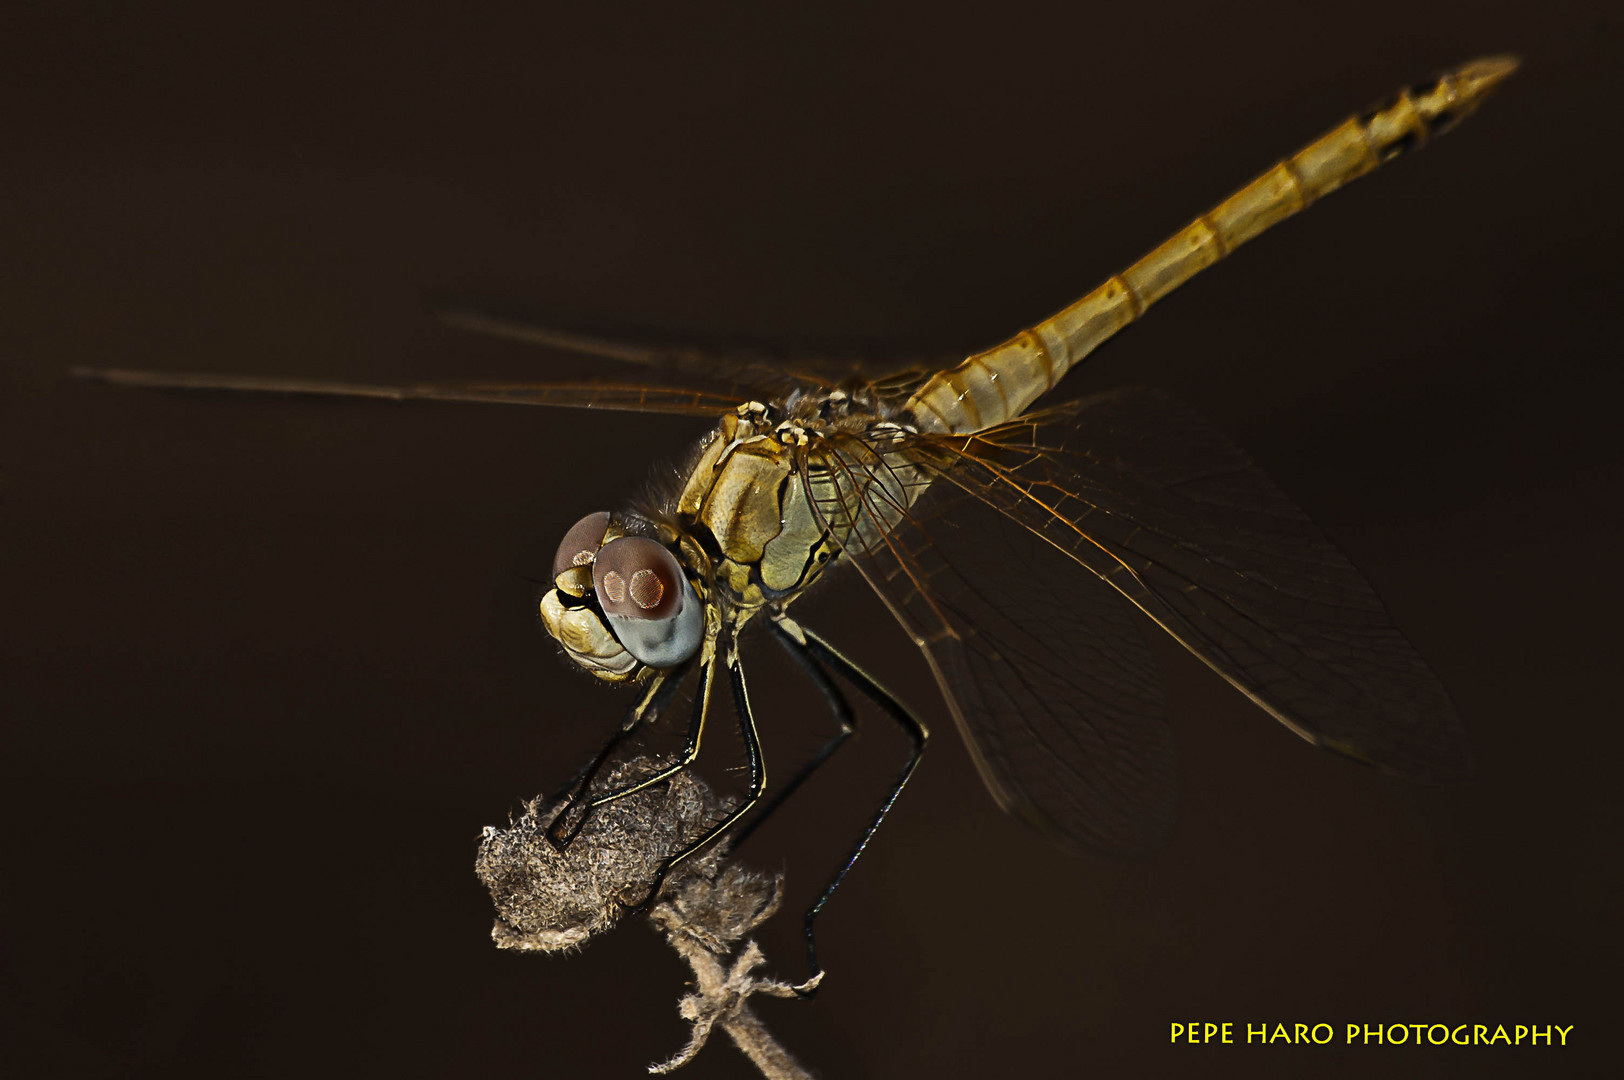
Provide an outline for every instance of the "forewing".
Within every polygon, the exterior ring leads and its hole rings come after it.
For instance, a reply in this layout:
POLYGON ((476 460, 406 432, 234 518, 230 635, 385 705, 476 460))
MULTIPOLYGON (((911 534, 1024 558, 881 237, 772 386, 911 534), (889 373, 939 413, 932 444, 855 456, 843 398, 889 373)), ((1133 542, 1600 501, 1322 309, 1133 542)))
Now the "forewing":
POLYGON ((384 400, 511 404, 702 416, 714 416, 747 401, 783 401, 798 393, 859 381, 882 399, 900 403, 916 388, 929 369, 915 366, 877 379, 865 375, 857 361, 798 358, 759 346, 716 348, 652 342, 560 328, 465 307, 442 309, 440 320, 457 329, 538 346, 555 354, 548 360, 557 377, 544 381, 455 381, 384 385, 327 380, 200 372, 175 372, 81 367, 71 373, 78 378, 124 386, 177 390, 365 398, 384 400), (629 368, 635 371, 634 379, 617 375, 629 368))
POLYGON ((833 387, 857 378, 882 394, 893 381, 907 394, 941 363, 925 364, 897 358, 880 362, 827 355, 824 349, 789 350, 782 347, 733 339, 721 344, 669 340, 669 335, 640 330, 589 331, 467 306, 442 308, 439 318, 450 327, 490 337, 533 345, 595 363, 603 361, 643 368, 650 380, 711 389, 723 385, 728 392, 764 401, 782 398, 803 387, 833 387), (875 379, 878 372, 892 373, 875 379))
POLYGON ((75 377, 123 386, 176 390, 347 397, 397 401, 441 401, 562 407, 714 417, 737 406, 744 398, 736 394, 655 384, 623 384, 603 382, 444 382, 392 386, 263 376, 80 368, 73 371, 75 377))
POLYGON ((1131 389, 1093 397, 968 437, 935 440, 937 478, 1018 522, 1115 588, 1226 679, 1304 739, 1395 772, 1441 778, 1461 776, 1469 767, 1464 737, 1452 703, 1439 681, 1396 627, 1366 579, 1303 513, 1222 434, 1156 391, 1131 389))
POLYGON ((847 506, 822 511, 899 520, 886 535, 853 535, 845 551, 921 648, 987 786, 1001 806, 1064 845, 1113 854, 1140 854, 1161 845, 1171 827, 1176 788, 1175 749, 1163 716, 1159 675, 1129 609, 1096 578, 1016 522, 987 512, 950 485, 935 484, 903 514, 896 474, 910 467, 870 444, 847 439, 829 461, 847 506))

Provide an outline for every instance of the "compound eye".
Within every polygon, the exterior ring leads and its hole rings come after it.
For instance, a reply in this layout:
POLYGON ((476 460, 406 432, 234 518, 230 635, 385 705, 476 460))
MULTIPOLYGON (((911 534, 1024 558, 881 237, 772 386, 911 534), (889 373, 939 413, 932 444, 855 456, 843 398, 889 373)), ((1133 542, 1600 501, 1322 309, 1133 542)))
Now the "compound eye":
POLYGON ((641 620, 659 620, 672 614, 680 603, 685 579, 676 560, 667 549, 655 541, 643 537, 627 536, 612 541, 597 552, 593 567, 593 582, 600 605, 606 614, 623 616, 641 620))
POLYGON ((609 527, 611 516, 608 512, 597 512, 584 517, 568 530, 558 548, 554 558, 552 574, 554 579, 571 568, 591 564, 603 545, 604 536, 609 527))
POLYGON ((601 547, 593 563, 593 582, 597 600, 619 642, 637 659, 652 666, 667 667, 688 659, 697 649, 703 629, 702 611, 697 597, 674 556, 662 545, 645 537, 623 536, 601 547))

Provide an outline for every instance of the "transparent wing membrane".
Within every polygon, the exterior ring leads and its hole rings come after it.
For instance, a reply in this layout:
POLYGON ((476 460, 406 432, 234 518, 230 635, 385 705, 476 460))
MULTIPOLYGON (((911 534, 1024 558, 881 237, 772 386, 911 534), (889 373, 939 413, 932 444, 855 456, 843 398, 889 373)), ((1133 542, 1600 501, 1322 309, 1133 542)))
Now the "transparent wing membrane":
POLYGON ((903 398, 941 366, 940 357, 928 366, 905 360, 878 364, 857 358, 815 357, 761 343, 730 341, 720 345, 698 346, 690 342, 661 343, 648 333, 635 331, 606 334, 559 327, 530 319, 464 306, 441 309, 439 319, 449 327, 489 337, 537 346, 569 354, 630 365, 645 369, 645 377, 691 386, 714 387, 720 384, 743 399, 773 400, 804 386, 834 386, 855 380, 881 387, 895 380, 903 398), (898 369, 898 374, 874 382, 874 372, 898 369))
POLYGON ((1394 772, 1439 778, 1457 777, 1468 769, 1463 731, 1446 691, 1390 618, 1365 578, 1302 512, 1223 435, 1157 392, 1137 388, 1100 395, 967 437, 921 437, 919 449, 941 482, 1010 517, 1116 589, 1237 688, 1305 739, 1394 772))
POLYGON ((558 363, 560 373, 580 376, 542 381, 453 381, 384 385, 271 376, 80 367, 71 372, 77 378, 123 386, 153 389, 364 398, 382 400, 509 404, 716 417, 748 400, 780 401, 799 391, 861 381, 884 399, 900 402, 916 389, 929 373, 927 368, 908 368, 879 379, 859 379, 860 365, 855 361, 786 360, 760 348, 721 350, 645 343, 557 328, 465 307, 440 311, 441 322, 460 330, 546 348, 575 359, 558 363), (604 377, 607 369, 635 368, 635 379, 604 377))
MULTIPOLYGON (((1172 826, 1176 791, 1176 756, 1170 730, 1165 724, 1159 674, 1132 615, 1108 587, 1012 519, 987 514, 950 485, 934 485, 884 539, 855 537, 846 550, 924 652, 951 712, 991 793, 1003 808, 1064 845, 1107 854, 1141 854, 1160 846, 1172 826)), ((867 477, 889 469, 872 451, 847 446, 834 467, 867 477)), ((881 482, 869 482, 859 514, 896 516, 902 509, 881 482)))
POLYGON ((601 382, 449 382, 388 386, 275 377, 204 373, 162 372, 81 368, 73 370, 74 377, 124 386, 160 389, 364 398, 394 401, 434 401, 581 408, 712 417, 735 408, 741 399, 737 394, 655 385, 636 385, 601 382))
POLYGON ((1221 434, 1158 392, 1135 388, 1093 397, 969 436, 920 435, 838 439, 824 462, 847 505, 818 507, 825 521, 892 522, 889 532, 859 528, 847 542, 848 554, 924 653, 990 791, 1005 809, 1068 845, 1112 853, 1141 853, 1162 841, 1171 825, 1176 788, 1175 752, 1163 718, 1159 677, 1124 597, 1232 684, 1305 739, 1394 772, 1442 778, 1459 776, 1467 766, 1463 734, 1450 699, 1359 572, 1276 486, 1221 434))

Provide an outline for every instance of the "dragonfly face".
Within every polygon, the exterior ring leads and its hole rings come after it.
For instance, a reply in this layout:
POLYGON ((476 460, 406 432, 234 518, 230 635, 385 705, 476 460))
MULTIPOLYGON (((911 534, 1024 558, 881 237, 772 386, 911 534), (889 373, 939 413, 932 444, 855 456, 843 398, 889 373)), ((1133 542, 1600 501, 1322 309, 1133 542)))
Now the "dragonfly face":
POLYGON ((699 651, 706 625, 705 606, 675 555, 659 540, 646 533, 655 531, 648 522, 599 512, 586 516, 567 532, 553 560, 554 586, 539 605, 545 627, 575 663, 608 682, 622 682, 637 679, 648 668, 670 668, 686 662, 699 651))

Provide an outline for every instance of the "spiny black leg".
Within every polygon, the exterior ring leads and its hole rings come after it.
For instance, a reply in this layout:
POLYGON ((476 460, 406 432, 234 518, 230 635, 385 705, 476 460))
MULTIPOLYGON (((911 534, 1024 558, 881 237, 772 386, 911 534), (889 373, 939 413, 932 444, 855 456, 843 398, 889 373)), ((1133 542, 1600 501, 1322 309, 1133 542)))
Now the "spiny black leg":
POLYGON ((745 815, 756 803, 766 788, 766 776, 757 729, 749 702, 742 666, 735 653, 727 662, 740 729, 746 751, 750 781, 749 792, 741 804, 697 839, 666 861, 657 874, 646 897, 638 906, 638 910, 645 908, 657 897, 664 882, 672 869, 719 837, 745 815))
POLYGON ((556 802, 570 792, 569 802, 554 818, 547 831, 548 840, 557 851, 563 852, 584 823, 586 814, 582 813, 580 822, 564 836, 565 824, 580 808, 586 793, 606 762, 631 732, 632 727, 621 727, 604 744, 596 756, 563 788, 554 795, 551 801, 556 802))
POLYGON ((790 655, 822 693, 840 726, 840 731, 834 736, 802 766, 787 784, 782 787, 752 819, 741 827, 730 842, 730 849, 735 851, 820 767, 850 738, 856 727, 856 715, 847 699, 822 666, 809 652, 805 643, 797 638, 794 633, 775 621, 772 628, 775 636, 790 655))
POLYGON ((823 972, 817 961, 814 927, 815 920, 864 850, 896 800, 921 759, 929 738, 928 729, 910 710, 872 677, 818 636, 803 627, 799 629, 810 655, 828 665, 900 724, 908 735, 912 745, 908 760, 881 805, 850 854, 837 871, 820 897, 806 912, 803 922, 811 979, 815 979, 823 972))
POLYGON ((550 801, 555 802, 571 794, 573 803, 566 811, 573 810, 584 792, 613 752, 639 724, 656 720, 685 680, 692 666, 692 661, 673 670, 659 674, 640 698, 629 707, 623 717, 620 726, 588 764, 579 770, 570 781, 552 795, 550 801))
POLYGON ((685 680, 690 665, 685 665, 669 676, 626 715, 621 728, 607 743, 587 768, 575 794, 566 808, 556 816, 547 831, 548 839, 558 851, 564 851, 582 829, 593 809, 647 788, 688 767, 697 758, 707 713, 713 678, 714 663, 707 663, 702 670, 686 744, 677 762, 637 782, 587 801, 590 784, 617 747, 641 720, 655 718, 685 680), (570 820, 578 810, 580 814, 572 824, 570 820))

